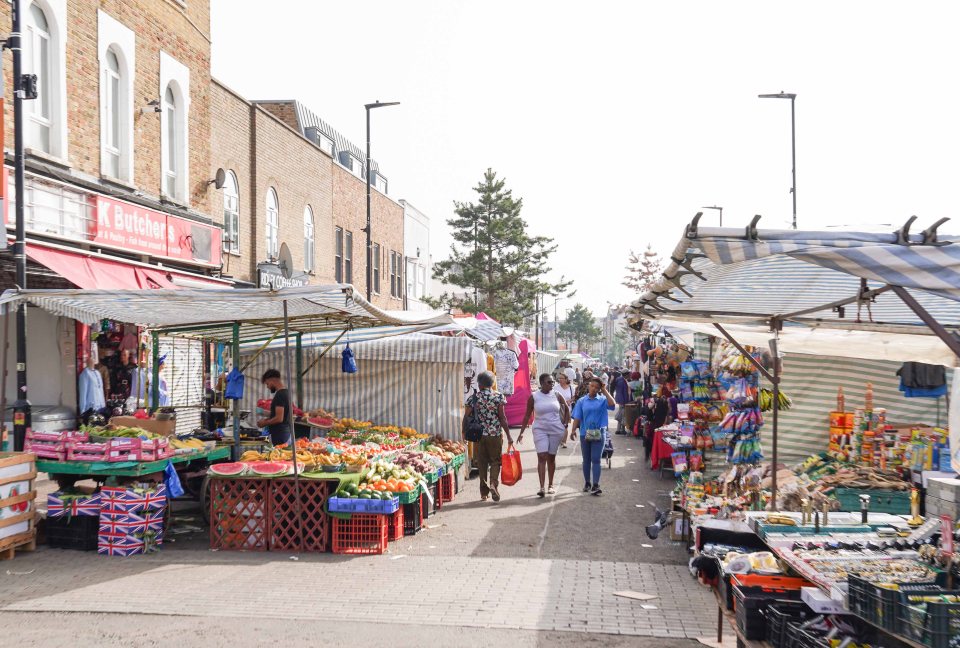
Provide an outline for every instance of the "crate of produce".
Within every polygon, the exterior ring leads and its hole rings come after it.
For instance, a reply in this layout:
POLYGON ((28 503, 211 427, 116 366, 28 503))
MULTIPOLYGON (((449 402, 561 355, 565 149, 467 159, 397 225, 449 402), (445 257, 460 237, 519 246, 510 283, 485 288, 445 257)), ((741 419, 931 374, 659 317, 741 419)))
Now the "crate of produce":
POLYGON ((922 589, 939 589, 933 581, 921 583, 890 583, 876 584, 865 579, 856 574, 848 574, 848 608, 854 614, 874 624, 891 631, 897 631, 899 614, 898 609, 901 591, 908 591, 922 589))
POLYGON ((13 558, 17 551, 31 551, 35 548, 37 511, 35 480, 37 476, 36 465, 36 455, 25 452, 0 452, 0 559, 13 558))
POLYGON ((451 461, 451 463, 455 469, 461 467, 465 463, 465 459, 466 455, 464 454, 455 455, 451 461))
POLYGON ((80 515, 76 516, 48 517, 44 523, 45 535, 48 546, 54 548, 87 551, 98 551, 99 516, 80 515))
POLYGON ((420 496, 420 488, 419 486, 410 491, 399 492, 394 494, 401 505, 402 504, 409 504, 417 501, 420 496))
POLYGON ((442 503, 448 503, 453 501, 455 488, 454 487, 454 478, 452 474, 446 474, 441 477, 438 483, 438 492, 439 498, 442 503))
POLYGON ((210 549, 264 551, 268 549, 270 538, 269 518, 270 496, 270 479, 210 479, 210 549))
POLYGON ((359 513, 366 512, 366 505, 371 500, 358 498, 333 496, 328 499, 328 510, 333 513, 359 513))
POLYGON ((432 486, 434 484, 439 480, 439 474, 436 470, 431 472, 426 472, 423 476, 426 482, 432 486))
POLYGON ((910 640, 921 643, 932 648, 954 648, 960 645, 960 590, 942 590, 938 588, 922 587, 903 587, 899 593, 897 608, 898 619, 897 632, 910 640))
POLYGON ((388 527, 388 541, 397 541, 403 539, 405 532, 405 512, 403 507, 401 507, 389 516, 388 527))
POLYGON ((786 644, 791 641, 791 635, 788 627, 790 623, 801 623, 815 615, 806 604, 801 601, 781 601, 769 606, 765 612, 767 623, 767 641, 775 648, 785 648, 786 644))
POLYGON ((767 607, 779 601, 800 599, 800 590, 766 586, 749 586, 733 585, 735 614, 738 628, 745 638, 751 640, 763 640, 766 636, 766 620, 763 614, 767 607))
POLYGON ((859 496, 863 494, 870 496, 869 511, 893 514, 910 514, 910 491, 904 490, 869 489, 836 488, 833 494, 840 503, 840 511, 860 511, 861 507, 859 496))
POLYGON ((422 528, 422 520, 423 520, 421 503, 418 501, 410 504, 404 504, 401 506, 404 516, 404 535, 411 536, 419 532, 422 528))
POLYGON ((331 482, 324 480, 299 480, 299 490, 294 480, 274 480, 270 481, 269 536, 269 550, 291 551, 324 552, 329 551, 331 527, 330 517, 324 512, 324 505, 327 501, 332 487, 331 482), (297 496, 299 492, 299 506, 297 496))
POLYGON ((332 552, 336 554, 348 554, 359 555, 382 554, 386 549, 389 535, 388 528, 388 517, 384 515, 372 514, 354 514, 348 519, 333 518, 332 552))

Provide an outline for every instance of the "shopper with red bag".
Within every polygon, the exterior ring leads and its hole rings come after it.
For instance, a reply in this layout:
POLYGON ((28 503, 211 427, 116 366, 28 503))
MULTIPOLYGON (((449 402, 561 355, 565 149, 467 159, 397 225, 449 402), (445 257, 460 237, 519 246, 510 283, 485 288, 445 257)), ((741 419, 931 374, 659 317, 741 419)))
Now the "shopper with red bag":
POLYGON ((463 423, 463 432, 466 437, 467 421, 475 418, 482 427, 482 436, 476 443, 477 462, 479 471, 481 501, 485 501, 490 497, 496 502, 500 500, 500 495, 498 490, 503 449, 503 439, 501 431, 506 435, 509 445, 514 445, 505 414, 504 407, 507 398, 501 393, 492 391, 494 376, 488 372, 482 372, 477 377, 478 391, 467 401, 463 423))

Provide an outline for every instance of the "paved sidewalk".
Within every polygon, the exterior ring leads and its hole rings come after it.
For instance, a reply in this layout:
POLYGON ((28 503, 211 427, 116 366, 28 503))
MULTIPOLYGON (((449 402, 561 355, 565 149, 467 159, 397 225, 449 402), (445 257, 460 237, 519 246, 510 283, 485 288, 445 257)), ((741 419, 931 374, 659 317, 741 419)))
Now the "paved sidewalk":
POLYGON ((673 480, 658 480, 643 464, 640 442, 617 436, 613 470, 604 470, 602 498, 582 494, 579 450, 572 446, 558 458, 555 498, 537 499, 536 457, 527 441, 523 450, 524 477, 516 487, 502 489, 504 499, 498 504, 479 502, 476 480, 469 480, 454 502, 426 521, 430 527, 418 535, 392 544, 384 556, 357 557, 305 554, 294 561, 289 553, 234 553, 208 551, 204 535, 180 537, 157 554, 125 559, 102 557, 95 554, 42 549, 0 566, 10 573, 0 578, 0 623, 11 612, 131 614, 216 619, 286 619, 319 627, 345 619, 371 625, 386 623, 409 629, 407 638, 431 636, 429 629, 417 630, 416 626, 528 631, 533 633, 568 632, 684 639, 715 634, 715 603, 709 590, 698 585, 688 573, 684 546, 668 541, 666 531, 656 543, 648 540, 641 529, 653 519, 653 504, 664 506, 673 480), (643 602, 612 596, 619 589, 646 592, 658 598, 643 602))

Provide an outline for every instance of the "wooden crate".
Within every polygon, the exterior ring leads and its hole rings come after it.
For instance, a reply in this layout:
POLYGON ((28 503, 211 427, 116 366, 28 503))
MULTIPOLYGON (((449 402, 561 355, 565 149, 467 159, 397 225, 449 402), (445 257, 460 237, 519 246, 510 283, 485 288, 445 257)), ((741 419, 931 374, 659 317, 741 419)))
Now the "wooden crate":
POLYGON ((36 538, 36 492, 34 483, 37 476, 35 462, 37 457, 30 453, 0 452, 0 560, 13 558, 17 550, 30 551, 35 550, 36 538))

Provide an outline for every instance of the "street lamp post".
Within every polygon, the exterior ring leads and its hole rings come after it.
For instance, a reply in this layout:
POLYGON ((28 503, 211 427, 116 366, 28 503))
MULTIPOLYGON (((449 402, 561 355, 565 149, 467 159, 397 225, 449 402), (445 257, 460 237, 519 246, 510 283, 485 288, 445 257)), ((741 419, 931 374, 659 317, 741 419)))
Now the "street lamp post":
POLYGON ((371 219, 371 171, 370 167, 371 159, 370 116, 370 110, 377 108, 399 105, 399 102, 382 102, 378 100, 370 104, 365 104, 366 124, 366 162, 364 170, 366 177, 366 225, 364 229, 366 237, 366 298, 369 303, 372 297, 372 253, 373 249, 372 242, 371 219))
POLYGON ((795 154, 796 150, 795 143, 795 100, 797 96, 795 93, 786 93, 782 91, 780 93, 774 94, 764 94, 758 95, 759 98, 778 99, 789 99, 791 103, 791 148, 792 170, 792 186, 791 190, 793 210, 792 217, 792 229, 797 230, 797 225, 796 206, 797 202, 796 193, 796 159, 795 154))
POLYGON ((714 205, 715 206, 703 206, 702 209, 710 209, 719 211, 719 226, 722 227, 722 217, 723 207, 714 205))

